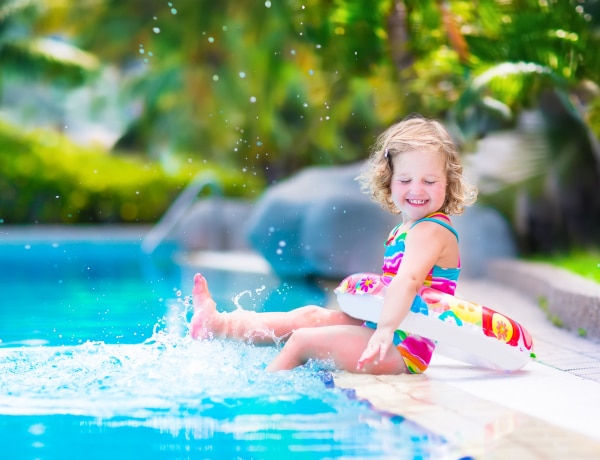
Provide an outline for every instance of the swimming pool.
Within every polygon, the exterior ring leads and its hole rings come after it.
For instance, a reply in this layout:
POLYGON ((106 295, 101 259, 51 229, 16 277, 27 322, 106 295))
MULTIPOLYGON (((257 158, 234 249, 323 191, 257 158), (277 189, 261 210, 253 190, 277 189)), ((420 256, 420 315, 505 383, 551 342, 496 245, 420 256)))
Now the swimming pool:
MULTIPOLYGON (((192 342, 185 334, 191 308, 185 296, 191 292, 191 275, 196 270, 167 247, 150 256, 143 255, 137 240, 61 240, 49 238, 20 240, 0 240, 0 378, 0 434, 4 441, 2 459, 49 458, 244 458, 444 458, 449 449, 446 441, 404 418, 379 412, 332 385, 331 377, 322 364, 315 363, 293 371, 270 374, 263 370, 277 352, 275 348, 223 341, 192 342)), ((306 282, 283 283, 269 275, 203 269, 221 309, 235 308, 235 302, 252 309, 277 309, 322 301, 324 293, 306 282)))

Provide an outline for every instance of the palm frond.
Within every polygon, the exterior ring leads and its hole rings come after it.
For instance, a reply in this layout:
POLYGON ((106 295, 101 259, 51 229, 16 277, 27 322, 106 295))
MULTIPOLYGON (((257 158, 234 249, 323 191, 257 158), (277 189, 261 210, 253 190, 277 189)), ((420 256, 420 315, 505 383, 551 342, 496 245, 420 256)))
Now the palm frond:
POLYGON ((99 67, 99 61, 95 56, 65 42, 49 38, 34 38, 26 41, 15 43, 14 46, 21 49, 32 57, 66 66, 77 67, 87 71, 96 71, 99 67))

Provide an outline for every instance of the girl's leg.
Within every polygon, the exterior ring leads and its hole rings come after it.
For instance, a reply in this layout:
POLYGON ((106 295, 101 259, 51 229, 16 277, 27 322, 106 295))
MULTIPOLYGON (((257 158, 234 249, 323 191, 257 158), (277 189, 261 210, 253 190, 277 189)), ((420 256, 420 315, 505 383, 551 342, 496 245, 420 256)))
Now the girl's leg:
MULTIPOLYGON (((360 326, 336 325, 328 327, 300 329, 294 332, 286 343, 281 352, 267 367, 268 371, 288 370, 304 364, 310 359, 332 359, 338 369, 356 373, 357 362, 366 347, 369 340, 373 333, 373 329, 360 326)), ((380 361, 367 363, 360 372, 371 374, 399 374, 408 372, 406 365, 400 353, 396 347, 391 347, 384 360, 380 361)))
POLYGON ((306 306, 287 312, 270 312, 258 313, 239 309, 229 313, 221 313, 216 310, 216 304, 210 294, 205 278, 197 273, 194 278, 193 298, 194 312, 190 326, 190 333, 193 338, 201 338, 214 337, 246 340, 250 339, 255 343, 274 343, 275 339, 283 337, 300 328, 339 325, 361 325, 363 321, 352 318, 343 312, 331 310, 316 306, 306 306))

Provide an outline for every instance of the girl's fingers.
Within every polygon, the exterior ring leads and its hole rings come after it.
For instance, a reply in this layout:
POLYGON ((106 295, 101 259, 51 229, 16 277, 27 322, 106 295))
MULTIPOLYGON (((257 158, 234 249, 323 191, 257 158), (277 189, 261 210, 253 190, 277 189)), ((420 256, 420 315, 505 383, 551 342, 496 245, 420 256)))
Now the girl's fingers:
POLYGON ((357 363, 357 370, 361 370, 366 362, 376 359, 383 361, 386 357, 389 348, 391 344, 391 340, 389 340, 378 331, 376 331, 365 348, 357 363))
POLYGON ((384 360, 387 354, 389 347, 389 343, 382 343, 379 347, 379 358, 380 360, 384 360))
POLYGON ((374 350, 372 346, 368 346, 362 354, 357 363, 357 369, 360 370, 363 368, 364 364, 372 359, 376 356, 378 351, 376 348, 374 350))

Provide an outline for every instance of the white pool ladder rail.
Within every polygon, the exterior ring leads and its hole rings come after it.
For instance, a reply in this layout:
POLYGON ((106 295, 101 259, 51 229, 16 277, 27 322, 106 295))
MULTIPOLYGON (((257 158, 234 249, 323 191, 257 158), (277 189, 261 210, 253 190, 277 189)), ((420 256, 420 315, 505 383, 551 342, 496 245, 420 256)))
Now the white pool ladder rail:
POLYGON ((194 177, 194 178, 177 197, 154 227, 148 233, 144 238, 141 246, 144 253, 151 254, 165 239, 193 204, 200 193, 206 188, 210 188, 213 195, 222 195, 222 187, 220 182, 213 173, 201 172, 194 177))

